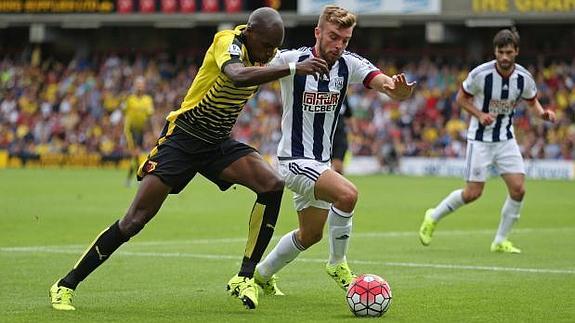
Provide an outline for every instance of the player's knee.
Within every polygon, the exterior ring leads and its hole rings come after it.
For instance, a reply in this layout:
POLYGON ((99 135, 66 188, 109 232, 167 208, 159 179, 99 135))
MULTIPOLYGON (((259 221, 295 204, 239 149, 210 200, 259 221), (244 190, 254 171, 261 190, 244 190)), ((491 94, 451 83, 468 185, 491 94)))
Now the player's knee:
POLYGON ((354 209, 358 199, 358 189, 352 185, 341 191, 336 202, 336 206, 343 211, 350 212, 354 209))
POLYGON ((283 191, 285 184, 284 180, 283 180, 277 176, 270 180, 269 186, 269 190, 267 191, 283 191))
POLYGON ((513 200, 518 201, 522 201, 524 197, 525 193, 525 189, 524 186, 517 186, 519 187, 515 187, 510 190, 510 196, 513 200))
POLYGON ((272 192, 283 191, 285 184, 285 182, 278 176, 274 174, 275 175, 271 176, 260 182, 258 190, 257 188, 258 194, 261 194, 267 192, 272 192))

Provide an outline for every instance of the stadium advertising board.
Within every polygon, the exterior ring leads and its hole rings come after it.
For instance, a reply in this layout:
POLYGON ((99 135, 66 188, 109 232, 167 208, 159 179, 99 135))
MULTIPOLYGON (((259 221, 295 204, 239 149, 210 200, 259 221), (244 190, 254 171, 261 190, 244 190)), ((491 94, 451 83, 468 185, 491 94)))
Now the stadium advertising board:
MULTIPOLYGON (((405 157, 400 159, 400 173, 405 175, 426 176, 448 176, 463 177, 465 170, 465 159, 452 159, 409 157, 405 157)), ((526 175, 528 178, 543 179, 570 180, 575 179, 575 165, 572 161, 558 160, 525 160, 526 175)), ((495 169, 491 169, 490 175, 494 177, 498 175, 495 169)))
POLYGON ((437 14, 441 13, 441 0, 397 0, 393 1, 385 0, 315 0, 311 1, 307 0, 298 0, 298 13, 305 15, 315 15, 320 13, 325 5, 334 4, 344 7, 356 13, 367 15, 371 14, 378 15, 392 14, 396 15, 411 14, 437 14))
MULTIPOLYGON (((465 159, 444 158, 404 157, 399 159, 399 166, 398 173, 402 175, 411 176, 463 177, 465 172, 465 159)), ((541 159, 537 160, 525 160, 526 177, 533 179, 564 180, 575 180, 575 162, 566 160, 552 160, 541 159)), ((379 173, 382 169, 377 158, 373 156, 354 156, 345 166, 345 173, 352 175, 366 175, 379 173)), ((494 168, 490 168, 490 176, 498 176, 497 172, 494 168)))
POLYGON ((190 13, 194 12, 203 13, 210 13, 221 12, 234 13, 244 11, 249 11, 261 6, 271 6, 280 10, 284 9, 289 10, 290 8, 295 10, 295 7, 288 4, 283 4, 281 0, 261 0, 257 1, 253 0, 0 0, 0 13, 7 14, 24 13, 28 14, 65 13, 176 13, 190 13))
POLYGON ((115 11, 115 1, 107 0, 2 0, 0 3, 0 13, 109 13, 115 11))
POLYGON ((443 1, 442 7, 443 13, 455 13, 471 15, 507 16, 512 15, 527 14, 531 16, 547 17, 559 14, 564 15, 566 14, 575 16, 575 0, 468 0, 464 1, 443 1))

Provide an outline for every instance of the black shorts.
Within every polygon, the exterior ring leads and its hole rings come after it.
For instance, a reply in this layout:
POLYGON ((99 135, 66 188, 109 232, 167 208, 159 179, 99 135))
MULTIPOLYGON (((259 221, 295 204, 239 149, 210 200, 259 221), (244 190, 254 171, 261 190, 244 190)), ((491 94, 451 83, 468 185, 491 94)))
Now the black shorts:
POLYGON ((136 148, 143 149, 144 145, 144 134, 143 130, 141 130, 133 128, 128 128, 130 129, 124 130, 124 132, 126 137, 128 149, 132 150, 136 148))
POLYGON ((348 148, 347 132, 346 131, 345 126, 340 126, 338 125, 334 134, 332 149, 332 154, 331 158, 336 159, 343 160, 348 148))
POLYGON ((140 130, 131 129, 131 131, 132 137, 136 146, 137 147, 141 149, 144 147, 144 132, 140 130))
POLYGON ((148 174, 153 174, 159 177, 164 183, 172 188, 170 194, 177 194, 199 173, 217 185, 223 192, 234 184, 223 180, 219 178, 220 173, 233 162, 253 152, 257 152, 254 148, 230 138, 220 143, 215 144, 204 141, 185 132, 173 123, 166 123, 157 145, 152 150, 138 171, 138 181, 148 174))

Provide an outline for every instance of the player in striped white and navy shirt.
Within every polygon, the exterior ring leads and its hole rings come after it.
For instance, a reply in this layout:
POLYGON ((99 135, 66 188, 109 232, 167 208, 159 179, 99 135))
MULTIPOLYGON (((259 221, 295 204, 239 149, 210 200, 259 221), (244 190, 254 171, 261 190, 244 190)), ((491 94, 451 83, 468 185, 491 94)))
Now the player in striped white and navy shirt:
POLYGON ((271 64, 292 66, 292 75, 280 79, 283 105, 282 134, 278 149, 279 171, 288 188, 294 192, 294 200, 299 219, 299 228, 283 236, 273 250, 257 267, 254 277, 267 294, 282 294, 276 286, 274 274, 312 245, 320 241, 326 220, 329 228, 330 257, 325 270, 344 291, 354 277, 347 264, 346 253, 351 232, 352 218, 358 195, 356 187, 348 180, 330 168, 330 160, 335 127, 349 84, 361 83, 398 100, 407 99, 411 94, 415 84, 407 82, 403 74, 387 76, 367 60, 353 53, 345 51, 352 34, 356 21, 355 16, 346 10, 336 6, 327 6, 320 17, 315 32, 316 46, 278 52, 271 64), (300 73, 299 64, 313 57, 325 60, 330 68, 329 74, 314 78, 300 73))
POLYGON ((514 62, 519 50, 519 36, 515 30, 503 29, 495 35, 493 42, 496 59, 483 64, 472 70, 464 81, 457 97, 457 103, 471 114, 471 121, 468 129, 465 178, 467 182, 464 188, 453 191, 433 209, 427 210, 419 233, 422 245, 429 245, 433 232, 438 221, 461 206, 473 202, 481 196, 488 173, 488 167, 494 165, 508 187, 508 195, 501 211, 501 222, 491 246, 492 252, 518 253, 522 252, 510 242, 507 237, 513 225, 519 217, 525 191, 524 184, 525 172, 523 160, 517 143, 515 139, 512 122, 516 104, 521 100, 525 100, 541 119, 554 122, 556 117, 553 111, 544 109, 537 99, 537 91, 535 82, 531 74, 523 67, 514 62))

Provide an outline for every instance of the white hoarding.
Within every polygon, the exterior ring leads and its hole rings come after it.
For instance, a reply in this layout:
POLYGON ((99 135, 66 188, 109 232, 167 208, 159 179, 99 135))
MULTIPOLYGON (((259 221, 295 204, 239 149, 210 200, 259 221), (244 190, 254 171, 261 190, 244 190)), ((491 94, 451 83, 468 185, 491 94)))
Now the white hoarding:
POLYGON ((355 13, 365 15, 372 14, 379 15, 392 14, 396 15, 407 14, 439 14, 441 11, 441 0, 298 0, 298 14, 309 15, 316 15, 320 14, 324 6, 331 4, 337 5, 347 9, 355 13))

